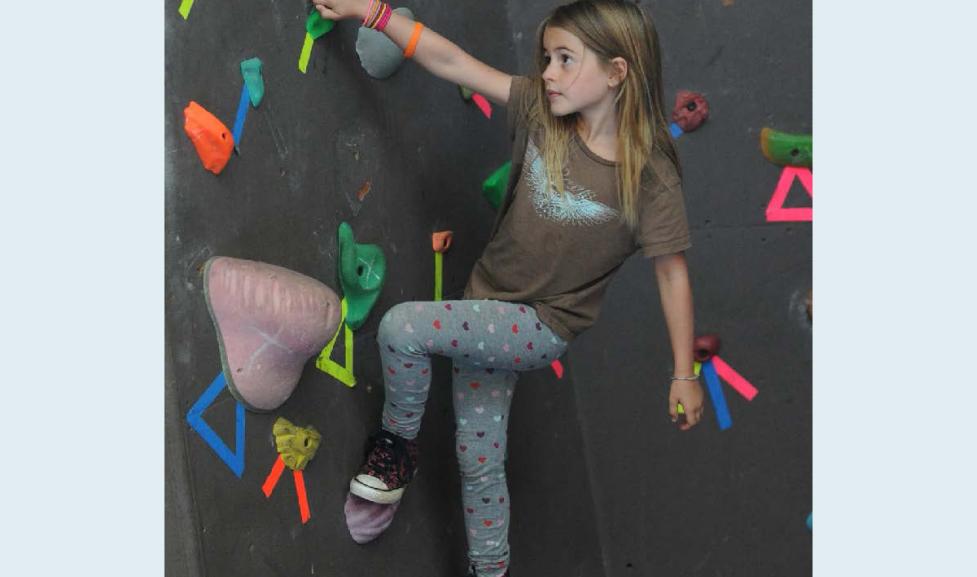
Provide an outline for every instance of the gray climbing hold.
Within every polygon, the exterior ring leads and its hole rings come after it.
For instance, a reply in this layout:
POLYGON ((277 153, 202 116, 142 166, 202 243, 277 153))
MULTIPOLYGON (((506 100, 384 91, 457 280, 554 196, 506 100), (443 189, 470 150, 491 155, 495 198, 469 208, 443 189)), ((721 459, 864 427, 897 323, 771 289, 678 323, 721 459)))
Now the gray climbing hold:
MULTIPOLYGON (((379 79, 384 79, 394 74, 404 58, 402 49, 387 37, 385 33, 361 26, 358 32, 356 48, 362 66, 371 77, 379 79)), ((414 15, 411 10, 405 7, 398 7, 392 12, 414 20, 414 15)))

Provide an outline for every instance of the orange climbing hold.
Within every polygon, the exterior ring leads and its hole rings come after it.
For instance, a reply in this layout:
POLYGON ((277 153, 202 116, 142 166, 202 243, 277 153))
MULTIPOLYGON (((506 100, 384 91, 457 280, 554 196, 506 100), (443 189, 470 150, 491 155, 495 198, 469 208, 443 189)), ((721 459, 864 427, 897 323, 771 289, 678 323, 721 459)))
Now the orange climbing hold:
POLYGON ((446 231, 440 231, 432 234, 432 246, 434 251, 438 253, 445 253, 449 248, 453 238, 453 231, 448 230, 446 231))
POLYGON ((231 155, 234 145, 233 135, 222 122, 212 114, 194 101, 190 101, 189 105, 184 109, 185 123, 184 128, 186 133, 193 143, 200 158, 205 168, 215 174, 219 174, 225 167, 231 155))

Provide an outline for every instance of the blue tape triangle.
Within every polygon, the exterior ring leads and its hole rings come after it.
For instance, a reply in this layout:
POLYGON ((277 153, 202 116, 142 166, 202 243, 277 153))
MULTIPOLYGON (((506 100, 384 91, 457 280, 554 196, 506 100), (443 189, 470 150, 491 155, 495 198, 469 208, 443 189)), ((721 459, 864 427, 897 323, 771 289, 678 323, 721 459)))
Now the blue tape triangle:
POLYGON ((207 423, 203 418, 203 414, 217 398, 226 385, 225 376, 222 371, 191 407, 186 416, 188 423, 215 452, 220 459, 232 470, 238 478, 242 476, 244 468, 245 430, 245 408, 240 402, 236 402, 236 415, 235 440, 236 452, 233 452, 207 423))
POLYGON ((672 122, 669 127, 671 134, 673 138, 677 138, 684 133, 680 126, 676 123, 672 122))
POLYGON ((701 372, 705 377, 708 390, 713 404, 720 430, 724 430, 732 427, 732 421, 720 382, 714 366, 711 360, 701 364, 701 372))
POLYGON ((250 102, 248 89, 246 83, 242 89, 242 90, 233 130, 234 146, 240 148, 240 143, 247 112, 250 102))

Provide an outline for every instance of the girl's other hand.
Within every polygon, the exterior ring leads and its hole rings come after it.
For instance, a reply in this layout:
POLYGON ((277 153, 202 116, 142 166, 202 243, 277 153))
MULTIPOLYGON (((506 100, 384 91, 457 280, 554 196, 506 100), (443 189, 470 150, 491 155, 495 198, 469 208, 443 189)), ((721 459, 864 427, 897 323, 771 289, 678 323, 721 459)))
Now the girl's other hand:
POLYGON ((669 412, 673 423, 678 421, 677 403, 683 404, 686 420, 685 424, 678 425, 680 430, 687 430, 696 425, 702 418, 704 410, 704 395, 702 387, 698 381, 674 380, 671 384, 669 398, 669 412))
POLYGON ((322 17, 331 20, 337 20, 356 18, 363 20, 370 5, 370 0, 312 0, 312 3, 322 17))

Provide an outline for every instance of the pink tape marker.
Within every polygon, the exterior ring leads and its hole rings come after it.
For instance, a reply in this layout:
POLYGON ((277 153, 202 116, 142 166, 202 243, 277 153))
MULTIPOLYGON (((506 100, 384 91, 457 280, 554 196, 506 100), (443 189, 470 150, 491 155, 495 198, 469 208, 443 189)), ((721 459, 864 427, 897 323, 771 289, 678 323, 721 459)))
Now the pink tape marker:
POLYGON ((808 207, 802 208, 785 208, 783 205, 787 198, 788 193, 795 178, 799 180, 810 197, 813 199, 813 180, 811 171, 807 168, 786 166, 782 171, 780 178, 766 210, 766 217, 768 222, 792 221, 813 221, 813 208, 808 207))
POLYGON ((490 103, 481 95, 477 93, 472 93, 472 99, 486 117, 490 119, 492 114, 492 109, 490 103))
POLYGON ((551 367, 556 375, 558 379, 562 379, 564 372, 564 368, 560 360, 558 359, 551 362, 551 367))
POLYGON ((713 356, 711 360, 718 375, 727 382, 739 393, 749 401, 757 395, 758 391, 755 387, 718 356, 713 356))

